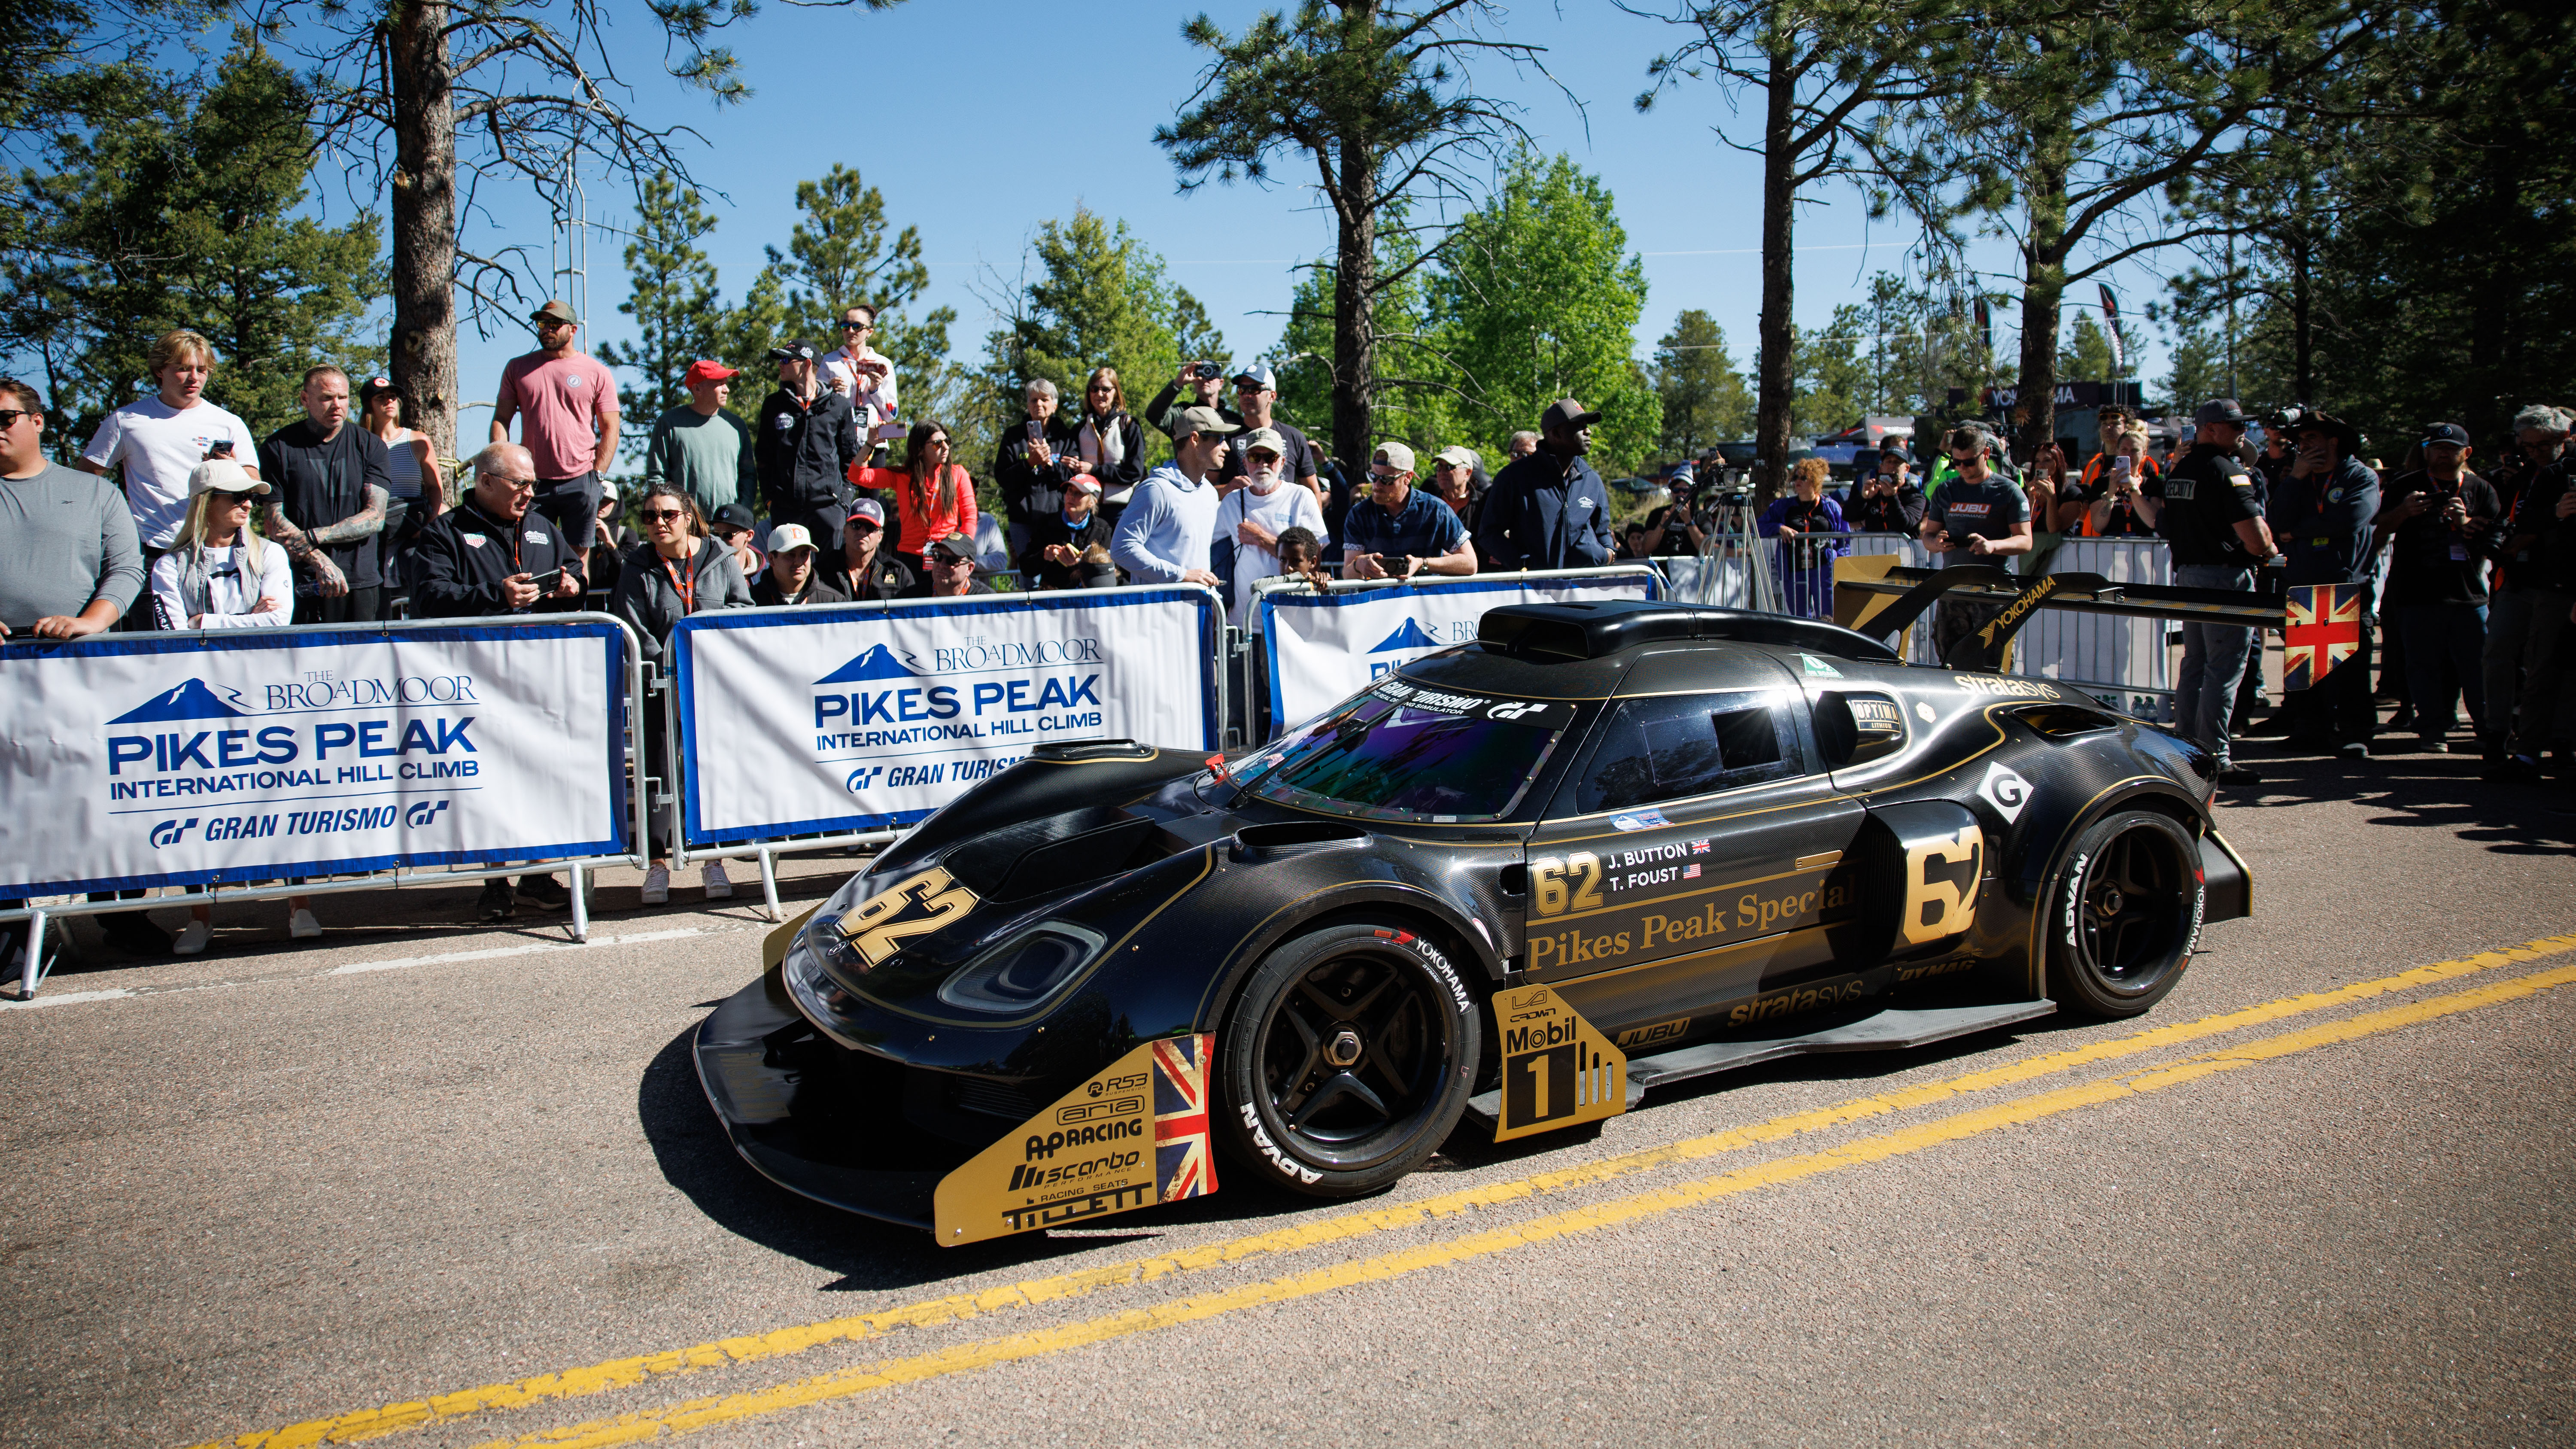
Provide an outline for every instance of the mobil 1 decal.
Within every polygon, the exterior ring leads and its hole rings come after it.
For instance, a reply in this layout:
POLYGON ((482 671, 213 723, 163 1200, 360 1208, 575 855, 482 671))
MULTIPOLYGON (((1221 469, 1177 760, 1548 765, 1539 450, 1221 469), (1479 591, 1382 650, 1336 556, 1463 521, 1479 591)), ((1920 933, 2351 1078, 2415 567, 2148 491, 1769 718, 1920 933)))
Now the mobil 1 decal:
POLYGON ((1201 1034, 1144 1043, 943 1178, 934 1192, 934 1227, 939 1244, 953 1246, 1048 1228, 1212 1192, 1217 1187, 1209 1139, 1207 1072, 1213 1037, 1201 1034))
POLYGON ((1627 1059, 1620 1049, 1576 1013, 1552 989, 1544 986, 1498 992, 1493 999, 1502 1064, 1501 1105, 1497 1118, 1496 1142, 1607 1118, 1625 1112, 1627 1059))

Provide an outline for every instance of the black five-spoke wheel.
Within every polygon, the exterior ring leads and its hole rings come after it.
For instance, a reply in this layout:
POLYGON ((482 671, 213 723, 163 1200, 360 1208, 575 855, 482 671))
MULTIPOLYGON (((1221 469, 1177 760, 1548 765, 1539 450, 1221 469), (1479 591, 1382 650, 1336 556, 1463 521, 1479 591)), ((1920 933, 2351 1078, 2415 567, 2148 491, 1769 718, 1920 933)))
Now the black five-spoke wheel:
POLYGON ((2126 811, 2108 816, 2081 831, 2054 884, 2049 932, 2052 991, 2061 1004, 2096 1016, 2130 1016, 2146 1012, 2178 983, 2198 934, 2204 905, 2197 841, 2177 820, 2153 811, 2126 811))

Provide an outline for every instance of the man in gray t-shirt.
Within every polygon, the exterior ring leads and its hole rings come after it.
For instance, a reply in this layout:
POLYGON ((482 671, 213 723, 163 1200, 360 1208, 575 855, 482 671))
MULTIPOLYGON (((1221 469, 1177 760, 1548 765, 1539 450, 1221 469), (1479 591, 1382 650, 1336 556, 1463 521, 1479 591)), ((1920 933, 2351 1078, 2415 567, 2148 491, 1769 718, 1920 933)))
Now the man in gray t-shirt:
POLYGON ((39 396, 24 383, 0 378, 0 483, 0 638, 26 634, 65 640, 101 631, 120 617, 142 590, 144 571, 132 513, 114 486, 95 476, 50 463, 42 451, 44 416, 39 396))

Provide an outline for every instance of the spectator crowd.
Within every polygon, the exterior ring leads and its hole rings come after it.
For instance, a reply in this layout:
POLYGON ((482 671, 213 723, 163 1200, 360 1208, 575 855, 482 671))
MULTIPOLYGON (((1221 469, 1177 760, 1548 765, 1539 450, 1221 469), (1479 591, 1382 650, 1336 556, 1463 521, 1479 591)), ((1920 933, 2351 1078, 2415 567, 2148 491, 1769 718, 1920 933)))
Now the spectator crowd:
MULTIPOLYGON (((1187 581, 1216 590, 1233 625, 1250 628, 1261 581, 1402 580, 1704 554, 1728 530, 1775 543, 1785 610, 1829 615, 1833 564, 1855 532, 1911 536, 1943 564, 2012 560, 2057 537, 2163 539, 2181 586, 2243 593, 2325 582, 2363 586, 2362 652, 2261 724, 2248 720, 2260 673, 2255 631, 2205 622, 2184 626, 2174 725, 2212 752, 2224 783, 2252 783, 2232 743, 2268 727, 2292 747, 2366 759, 2380 733, 2379 700, 2425 752, 2449 752, 2461 711, 2490 778, 2568 775, 2576 727, 2576 491, 2569 488, 2568 413, 2525 407, 2483 474, 2464 428, 2435 423, 2389 468, 2337 417, 2296 408, 2259 421, 2225 398, 2198 407, 2189 438, 2158 458, 2142 421, 2104 409, 2099 450, 2079 467, 2054 443, 2021 462, 1982 424, 1958 425, 1915 459, 1894 445, 1863 455, 1847 488, 1805 458, 1757 518, 1735 497, 1711 506, 1724 461, 1714 456, 1673 469, 1670 500, 1613 538, 1614 498, 1588 459, 1599 414, 1570 398, 1550 404, 1493 473, 1471 447, 1448 446, 1421 465, 1408 443, 1380 442, 1356 477, 1276 411, 1277 379, 1268 365, 1190 361, 1136 412, 1114 367, 1091 371, 1077 400, 1033 380, 986 473, 1001 514, 978 508, 976 482, 941 422, 903 418, 894 364, 874 348, 875 310, 845 308, 833 352, 796 340, 768 352, 775 383, 747 424, 728 407, 742 369, 703 359, 685 371, 686 399, 650 422, 631 508, 608 477, 623 431, 614 378, 578 345, 581 318, 552 300, 530 315, 537 346, 502 369, 486 443, 462 464, 455 491, 396 383, 322 364, 305 373, 296 415, 264 436, 205 395, 220 361, 206 337, 176 329, 150 349, 151 392, 110 412, 67 468, 48 460, 44 399, 28 384, 0 378, 0 637, 356 623, 393 617, 490 617, 579 608, 596 591, 656 658, 679 619, 705 610, 991 593, 997 578, 1036 591, 1187 581), (1168 441, 1169 459, 1148 469, 1147 426, 1168 441)), ((140 955, 205 949, 203 910, 175 941, 133 910, 103 917, 111 942, 140 955)), ((550 875, 488 885, 484 918, 567 898, 550 875)), ((654 820, 645 900, 668 897, 668 821, 654 820)), ((1974 626, 1973 612, 1943 610, 1936 642, 1974 626)), ((320 933, 301 897, 288 903, 295 935, 320 933)), ((707 894, 732 894, 719 862, 708 863, 707 894)))

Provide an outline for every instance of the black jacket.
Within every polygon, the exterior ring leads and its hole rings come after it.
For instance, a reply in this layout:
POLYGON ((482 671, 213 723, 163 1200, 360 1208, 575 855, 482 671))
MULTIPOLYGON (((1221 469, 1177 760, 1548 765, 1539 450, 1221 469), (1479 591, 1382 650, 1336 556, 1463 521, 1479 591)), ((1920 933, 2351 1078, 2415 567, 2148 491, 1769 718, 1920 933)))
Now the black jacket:
POLYGON ((2394 546, 2388 585, 2388 601, 2395 605, 2484 604, 2488 598, 2484 580, 2487 559, 2496 549, 2501 506, 2493 487, 2477 474, 2464 470, 2449 488, 2436 483, 2428 472, 2420 470, 2391 479, 2384 489, 2380 512, 2384 515, 2416 492, 2434 493, 2434 505, 2393 529, 2394 546), (2466 528, 2454 529, 2444 518, 2448 498, 2455 494, 2463 501, 2468 518, 2466 528))
POLYGON ((851 601, 883 601, 910 596, 919 581, 913 571, 881 543, 872 559, 865 579, 856 579, 847 571, 832 577, 831 583, 851 601))
POLYGON ((542 574, 561 566, 579 572, 576 554, 553 523, 532 508, 515 526, 488 515, 472 496, 424 526, 410 557, 412 611, 417 617, 470 617, 567 611, 580 607, 580 598, 560 599, 549 593, 531 605, 512 608, 507 604, 501 581, 517 573, 542 574))
POLYGON ((1910 481, 1899 485, 1894 495, 1886 497, 1867 497, 1855 486, 1844 506, 1846 521, 1852 532, 1894 532, 1913 537, 1918 535, 1928 501, 1925 493, 1910 481))
POLYGON ((2536 589, 2576 595, 2576 515, 2557 517, 2558 502, 2576 483, 2576 459, 2562 458, 2548 467, 2527 475, 2512 508, 2511 521, 2503 531, 2509 536, 2533 535, 2536 541, 2521 551, 2520 557, 2504 559, 2506 585, 2518 592, 2536 589))
POLYGON ((684 575, 691 583, 695 606, 687 609, 668 569, 650 541, 639 545, 625 558, 619 585, 610 600, 609 611, 625 621, 636 631, 644 661, 659 662, 665 653, 671 629, 687 614, 753 606, 751 592, 732 551, 715 539, 701 539, 684 575))
MULTIPOLYGON (((1015 562, 1029 589, 1074 589, 1108 586, 1098 581, 1098 569, 1079 560, 1069 566, 1055 563, 1045 557, 1046 546, 1062 543, 1074 545, 1078 553, 1093 543, 1107 549, 1114 527, 1097 509, 1079 532, 1065 522, 1061 505, 1031 521, 1028 547, 1015 562)), ((1103 564, 1098 567, 1107 571, 1107 585, 1116 583, 1115 565, 1103 564)))
POLYGON ((867 456, 857 433, 854 409, 846 396, 825 389, 809 407, 782 387, 764 399, 755 429, 755 464, 763 501, 772 515, 783 517, 846 505, 857 495, 844 476, 850 465, 867 456))
POLYGON ((2333 471, 2313 480, 2284 473, 2271 486, 2267 518, 2276 542, 2286 556, 2284 582, 2293 586, 2367 581, 2375 575, 2376 558, 2370 547, 2373 521, 2379 510, 2380 488, 2377 475, 2357 459, 2346 456, 2333 471))
POLYGON ((998 487, 1008 523, 1026 528, 1037 518, 1060 510, 1065 472, 1061 462, 1067 455, 1077 455, 1076 432, 1079 423, 1069 424, 1061 411, 1045 423, 1041 432, 1056 461, 1043 468, 1032 467, 1027 457, 1029 419, 1025 416, 1002 431, 991 475, 998 487))
POLYGON ((850 602, 850 596, 835 586, 818 571, 810 575, 803 596, 795 598, 785 598, 777 582, 774 565, 751 585, 751 599, 754 607, 803 606, 850 602))

